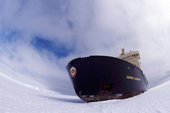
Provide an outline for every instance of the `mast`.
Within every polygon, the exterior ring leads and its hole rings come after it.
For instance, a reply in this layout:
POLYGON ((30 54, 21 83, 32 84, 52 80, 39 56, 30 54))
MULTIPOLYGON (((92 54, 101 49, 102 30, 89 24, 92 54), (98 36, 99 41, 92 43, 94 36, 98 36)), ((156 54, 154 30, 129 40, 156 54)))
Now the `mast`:
POLYGON ((123 47, 122 50, 121 56, 125 54, 125 51, 124 53, 125 49, 123 47))

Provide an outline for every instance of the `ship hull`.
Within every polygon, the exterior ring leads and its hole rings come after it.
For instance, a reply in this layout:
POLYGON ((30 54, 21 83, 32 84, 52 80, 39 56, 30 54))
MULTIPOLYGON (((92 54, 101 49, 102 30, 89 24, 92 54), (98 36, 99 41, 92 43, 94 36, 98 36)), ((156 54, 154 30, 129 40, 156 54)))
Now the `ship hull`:
POLYGON ((78 58, 73 60, 69 62, 66 68, 68 72, 70 78, 73 84, 73 86, 78 97, 87 102, 91 102, 107 100, 112 99, 122 99, 134 96, 139 94, 142 93, 147 90, 147 85, 148 83, 141 69, 140 69, 134 65, 128 62, 114 57, 102 56, 89 56, 91 57, 82 58, 78 58))

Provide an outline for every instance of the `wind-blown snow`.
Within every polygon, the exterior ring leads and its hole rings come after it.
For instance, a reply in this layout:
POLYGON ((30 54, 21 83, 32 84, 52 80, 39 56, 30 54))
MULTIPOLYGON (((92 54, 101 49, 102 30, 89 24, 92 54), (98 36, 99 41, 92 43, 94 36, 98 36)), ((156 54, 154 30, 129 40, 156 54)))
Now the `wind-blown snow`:
POLYGON ((21 82, 15 79, 13 79, 5 74, 1 72, 0 75, 0 112, 3 113, 9 112, 12 113, 46 113, 76 113, 74 112, 81 113, 93 112, 100 113, 154 113, 166 113, 170 112, 170 106, 169 108, 170 102, 170 80, 163 80, 164 82, 159 84, 153 83, 154 85, 146 92, 142 94, 128 99, 120 100, 113 100, 103 101, 99 102, 87 103, 78 98, 75 94, 75 96, 60 94, 60 92, 56 92, 48 90, 43 86, 39 86, 39 87, 21 82))

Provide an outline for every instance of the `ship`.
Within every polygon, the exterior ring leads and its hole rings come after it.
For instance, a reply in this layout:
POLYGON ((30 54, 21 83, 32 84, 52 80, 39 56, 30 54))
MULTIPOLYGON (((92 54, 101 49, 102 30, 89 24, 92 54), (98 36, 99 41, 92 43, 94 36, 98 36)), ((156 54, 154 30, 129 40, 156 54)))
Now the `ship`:
POLYGON ((103 56, 98 55, 86 57, 82 57, 71 60, 66 67, 67 70, 70 78, 72 82, 75 92, 79 98, 87 102, 91 102, 102 101, 113 99, 124 99, 132 97, 138 95, 147 91, 147 87, 148 83, 146 76, 141 69, 141 62, 139 62, 140 56, 139 51, 130 51, 127 53, 125 53, 125 49, 123 48, 121 53, 119 57, 103 56))

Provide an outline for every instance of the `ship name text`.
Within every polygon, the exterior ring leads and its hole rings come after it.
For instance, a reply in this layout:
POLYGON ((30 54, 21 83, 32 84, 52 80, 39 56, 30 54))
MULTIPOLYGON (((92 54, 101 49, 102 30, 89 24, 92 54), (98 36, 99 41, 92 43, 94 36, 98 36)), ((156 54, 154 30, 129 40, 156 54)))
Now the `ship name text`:
POLYGON ((136 77, 130 76, 125 77, 128 79, 139 81, 142 79, 136 77))

